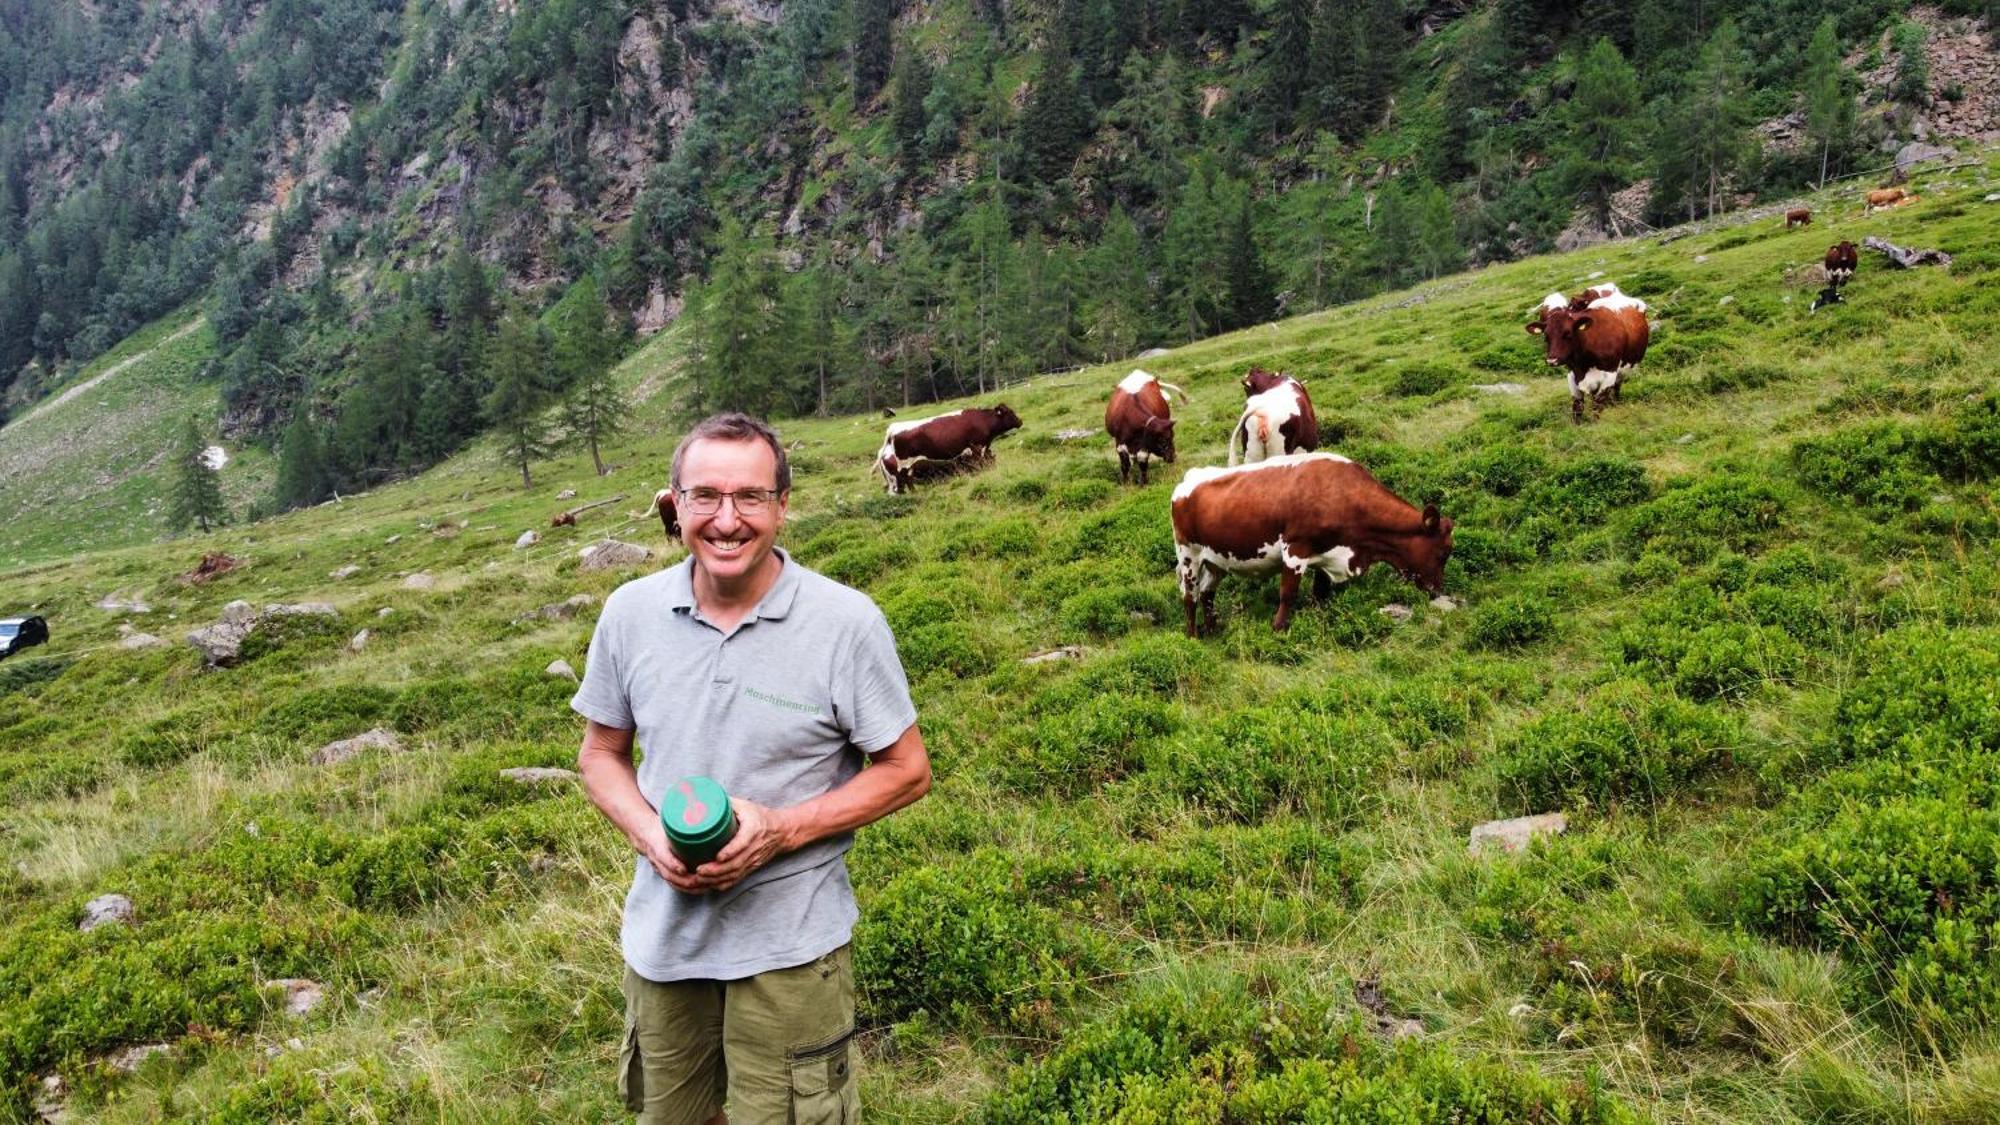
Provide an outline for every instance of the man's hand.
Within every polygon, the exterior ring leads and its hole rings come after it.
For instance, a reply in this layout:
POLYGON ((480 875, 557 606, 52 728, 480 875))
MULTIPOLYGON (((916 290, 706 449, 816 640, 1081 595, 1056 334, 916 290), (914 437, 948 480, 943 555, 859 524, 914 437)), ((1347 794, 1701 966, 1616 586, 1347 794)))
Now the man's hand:
POLYGON ((701 893, 694 883, 690 869, 671 851, 663 824, 656 815, 645 822, 634 843, 659 876, 676 888, 691 893, 701 893))
MULTIPOLYGON (((731 802, 738 824, 735 834, 719 854, 683 877, 676 877, 663 870, 662 874, 676 889, 691 893, 723 892, 794 846, 789 841, 789 821, 784 811, 765 807, 742 798, 732 797, 731 802)), ((676 857, 668 856, 676 866, 684 868, 676 857)))

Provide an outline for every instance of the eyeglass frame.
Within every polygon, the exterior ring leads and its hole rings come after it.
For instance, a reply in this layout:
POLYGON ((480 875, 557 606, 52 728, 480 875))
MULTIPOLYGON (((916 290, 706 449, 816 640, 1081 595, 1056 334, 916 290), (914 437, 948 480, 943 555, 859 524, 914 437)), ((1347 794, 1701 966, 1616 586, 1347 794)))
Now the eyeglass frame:
POLYGON ((688 514, 703 516, 713 515, 721 511, 723 501, 727 499, 740 516, 758 516, 764 514, 769 507, 778 503, 784 494, 781 490, 774 488, 755 488, 732 490, 721 490, 701 485, 674 489, 677 495, 687 506, 688 514), (693 495, 697 492, 711 492, 715 494, 714 507, 705 510, 697 504, 693 495), (746 494, 753 502, 752 506, 745 507, 746 494))

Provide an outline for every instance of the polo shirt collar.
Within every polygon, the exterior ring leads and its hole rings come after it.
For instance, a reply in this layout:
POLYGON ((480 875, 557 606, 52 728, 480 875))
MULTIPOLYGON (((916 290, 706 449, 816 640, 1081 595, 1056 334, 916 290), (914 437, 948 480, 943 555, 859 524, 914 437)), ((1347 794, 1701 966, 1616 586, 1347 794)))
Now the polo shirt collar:
MULTIPOLYGON (((796 599, 801 582, 800 568, 782 547, 773 547, 774 553, 783 563, 778 579, 745 620, 780 619, 787 616, 796 599)), ((691 556, 667 572, 667 600, 671 610, 691 613, 696 609, 692 584, 693 560, 691 556)))

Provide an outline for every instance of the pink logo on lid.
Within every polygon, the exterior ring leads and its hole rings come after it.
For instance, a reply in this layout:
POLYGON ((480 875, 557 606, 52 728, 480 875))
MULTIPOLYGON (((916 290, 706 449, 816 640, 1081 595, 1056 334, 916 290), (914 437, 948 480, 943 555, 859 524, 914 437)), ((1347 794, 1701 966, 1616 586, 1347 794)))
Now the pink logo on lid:
POLYGON ((679 790, 687 799, 682 815, 683 824, 691 828, 700 825, 707 816, 709 808, 696 797, 690 783, 683 781, 678 784, 679 790))

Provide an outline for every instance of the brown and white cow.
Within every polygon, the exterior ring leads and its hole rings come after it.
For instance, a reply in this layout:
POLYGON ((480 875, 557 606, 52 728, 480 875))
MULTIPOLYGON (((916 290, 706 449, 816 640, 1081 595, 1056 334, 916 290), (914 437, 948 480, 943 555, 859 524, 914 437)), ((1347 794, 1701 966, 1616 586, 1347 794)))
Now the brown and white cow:
POLYGON ((1812 219, 1812 214, 1809 208, 1794 208, 1786 211, 1785 216, 1787 231, 1797 226, 1810 226, 1812 219))
POLYGON ((921 420, 892 423, 887 430, 874 467, 883 475, 889 493, 899 493, 909 484, 912 465, 928 460, 951 461, 964 457, 978 463, 990 457, 990 445, 997 437, 1021 427, 1021 420, 1008 406, 1002 404, 989 408, 968 408, 921 420))
POLYGON ((1865 198, 1865 213, 1898 205, 1910 197, 1903 187, 1890 187, 1868 191, 1865 198))
POLYGON ((1829 247, 1823 263, 1826 278, 1830 285, 1836 287, 1842 286, 1850 281, 1858 266, 1858 250, 1853 242, 1844 240, 1829 247))
POLYGON ((1122 484, 1129 482, 1131 464, 1136 460, 1142 486, 1147 483, 1149 462, 1154 456, 1169 464, 1175 462, 1174 426, 1167 392, 1177 393, 1185 404, 1187 397, 1181 388, 1161 381, 1143 370, 1134 370, 1114 388, 1106 411, 1105 424, 1119 457, 1122 484))
POLYGON ((1242 414, 1231 434, 1229 464, 1254 463, 1272 456, 1316 450, 1320 439, 1316 417, 1308 393, 1302 383, 1290 375, 1252 367, 1242 381, 1247 398, 1242 414))
POLYGON ((1225 574, 1262 575, 1279 572, 1280 599, 1273 630, 1287 630, 1303 576, 1311 569, 1337 583, 1360 575, 1375 563, 1386 563, 1428 593, 1441 594, 1444 568, 1451 551, 1453 523, 1430 504, 1420 511, 1393 494, 1361 466, 1335 453, 1311 452, 1276 456, 1250 465, 1190 470, 1173 492, 1171 513, 1188 636, 1215 630, 1214 589, 1225 574), (1204 621, 1197 627, 1197 601, 1204 621))
POLYGON ((1606 283, 1569 299, 1552 292, 1538 308, 1538 319, 1526 325, 1526 332, 1544 337, 1546 361, 1552 366, 1567 368, 1573 419, 1584 419, 1584 396, 1589 395, 1594 411, 1618 397, 1626 373, 1643 359, 1651 334, 1644 301, 1624 295, 1614 283, 1606 283))

